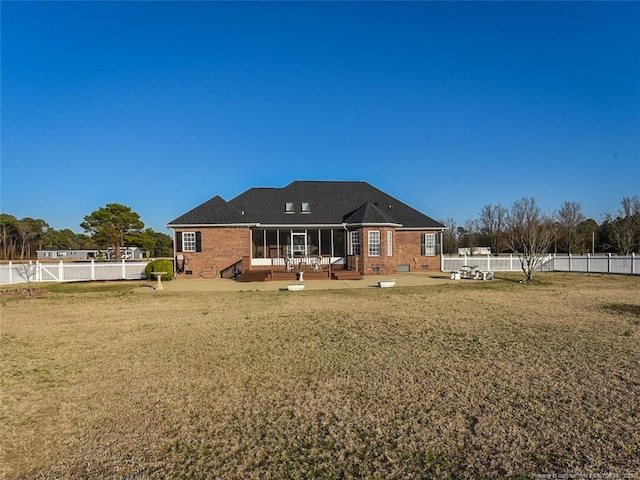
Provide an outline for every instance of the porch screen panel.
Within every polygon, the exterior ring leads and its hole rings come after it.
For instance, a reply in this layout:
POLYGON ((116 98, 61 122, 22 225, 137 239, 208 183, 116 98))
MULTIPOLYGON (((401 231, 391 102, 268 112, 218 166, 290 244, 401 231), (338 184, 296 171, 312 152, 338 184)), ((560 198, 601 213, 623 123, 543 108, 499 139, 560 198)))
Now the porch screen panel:
POLYGON ((333 242, 333 249, 332 256, 337 256, 341 257, 346 255, 346 251, 345 230, 332 230, 333 242))
POLYGON ((253 250, 252 254, 253 258, 265 258, 265 249, 264 242, 265 238, 264 229, 253 229, 252 232, 252 240, 253 250))
POLYGON ((331 230, 324 229, 320 231, 320 248, 319 255, 327 255, 331 256, 332 254, 331 230))
POLYGON ((267 254, 267 258, 275 258, 279 256, 278 241, 278 237, 277 230, 271 230, 269 229, 265 231, 266 238, 267 254))
POLYGON ((309 229, 307 232, 307 253, 310 255, 318 255, 320 249, 319 234, 319 230, 313 229, 309 229))
POLYGON ((279 230, 279 242, 282 254, 282 256, 287 256, 291 254, 291 230, 279 230))

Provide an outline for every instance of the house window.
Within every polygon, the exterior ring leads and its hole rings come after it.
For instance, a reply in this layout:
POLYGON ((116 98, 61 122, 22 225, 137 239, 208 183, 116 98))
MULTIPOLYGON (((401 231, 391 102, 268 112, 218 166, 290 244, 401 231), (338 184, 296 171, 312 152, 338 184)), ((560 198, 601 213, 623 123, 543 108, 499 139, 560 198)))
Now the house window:
POLYGON ((285 213, 294 213, 294 203, 292 202, 286 202, 285 207, 285 213))
POLYGON ((301 213, 311 213, 310 207, 310 203, 306 202, 302 202, 301 205, 301 213))
POLYGON ((360 232, 358 231, 352 231, 351 233, 350 231, 351 247, 351 255, 360 255, 360 232))
POLYGON ((429 256, 436 256, 436 234, 422 234, 422 255, 429 256))
POLYGON ((182 232, 182 252, 196 252, 196 232, 182 232))
POLYGON ((393 256, 393 232, 389 230, 388 232, 387 230, 387 243, 386 248, 387 252, 387 256, 393 256))
POLYGON ((380 256, 380 231, 372 230, 368 232, 368 252, 369 256, 380 256))

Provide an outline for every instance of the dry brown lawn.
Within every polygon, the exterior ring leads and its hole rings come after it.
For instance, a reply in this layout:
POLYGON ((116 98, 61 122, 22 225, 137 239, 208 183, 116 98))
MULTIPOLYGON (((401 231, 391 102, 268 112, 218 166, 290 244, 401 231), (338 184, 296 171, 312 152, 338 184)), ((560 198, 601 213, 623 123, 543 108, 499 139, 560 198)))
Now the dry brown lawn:
POLYGON ((135 283, 68 285, 51 286, 34 298, 2 295, 0 462, 5 479, 162 479, 443 478, 635 478, 640 470, 640 277, 541 273, 536 284, 522 285, 507 277, 491 282, 458 282, 441 286, 317 291, 152 293, 135 283))

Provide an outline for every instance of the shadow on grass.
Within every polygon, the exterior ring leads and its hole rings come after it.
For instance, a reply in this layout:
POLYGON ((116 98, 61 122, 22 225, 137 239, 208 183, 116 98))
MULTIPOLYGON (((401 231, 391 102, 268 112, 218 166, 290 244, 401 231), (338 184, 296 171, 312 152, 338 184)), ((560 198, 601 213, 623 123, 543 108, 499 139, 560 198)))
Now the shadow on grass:
POLYGON ((623 314, 633 316, 638 319, 633 322, 637 324, 640 323, 640 304, 633 304, 615 303, 610 304, 605 304, 601 307, 606 311, 618 314, 623 314))
POLYGON ((141 279, 140 281, 96 281, 78 282, 60 283, 43 285, 43 289, 51 293, 77 293, 100 292, 123 293, 127 293, 132 291, 136 288, 150 286, 141 279))

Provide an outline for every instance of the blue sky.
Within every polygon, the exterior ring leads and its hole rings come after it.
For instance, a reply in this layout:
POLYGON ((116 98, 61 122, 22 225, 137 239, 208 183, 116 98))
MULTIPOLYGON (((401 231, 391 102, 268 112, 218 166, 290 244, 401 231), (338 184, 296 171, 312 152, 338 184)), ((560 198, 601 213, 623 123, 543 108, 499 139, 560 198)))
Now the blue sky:
POLYGON ((476 218, 484 205, 501 203, 505 208, 524 196, 534 197, 545 212, 557 210, 565 200, 580 202, 584 213, 600 222, 604 213, 618 211, 622 197, 640 195, 640 2, 6 2, 0 4, 2 52, 1 211, 19 217, 43 218, 54 228, 79 231, 84 216, 111 202, 129 205, 149 228, 169 234, 165 224, 216 194, 228 200, 253 186, 282 187, 295 180, 363 180, 436 219, 454 218, 459 225, 476 218))

